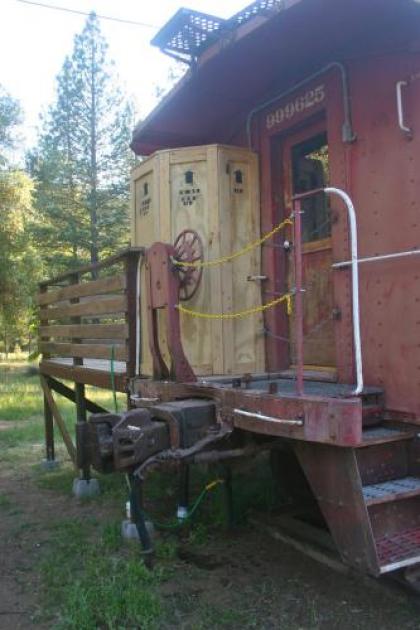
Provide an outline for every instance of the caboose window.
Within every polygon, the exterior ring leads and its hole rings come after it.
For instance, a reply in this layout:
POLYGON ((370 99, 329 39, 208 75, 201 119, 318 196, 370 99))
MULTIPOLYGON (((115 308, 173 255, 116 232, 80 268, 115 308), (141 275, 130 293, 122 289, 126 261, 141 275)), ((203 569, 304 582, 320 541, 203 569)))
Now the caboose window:
MULTIPOLYGON (((293 186, 294 194, 297 194, 328 186, 329 180, 329 159, 327 137, 327 133, 322 133, 294 146, 292 152, 293 186)), ((309 198, 302 201, 302 209, 304 213, 302 217, 302 235, 304 243, 318 241, 330 237, 331 233, 331 219, 328 198, 321 192, 320 194, 309 198)))

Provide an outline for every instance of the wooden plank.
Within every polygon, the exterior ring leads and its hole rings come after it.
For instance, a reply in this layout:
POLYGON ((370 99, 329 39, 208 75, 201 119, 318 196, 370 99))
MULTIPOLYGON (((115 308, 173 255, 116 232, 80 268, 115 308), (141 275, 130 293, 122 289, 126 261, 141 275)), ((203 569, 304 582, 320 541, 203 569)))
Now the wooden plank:
MULTIPOLYGON (((49 380, 49 385, 51 389, 52 389, 72 402, 76 402, 76 395, 75 391, 63 384, 62 382, 50 377, 49 380)), ((94 414, 101 413, 109 413, 108 410, 92 401, 85 397, 86 410, 94 414)))
POLYGON ((39 333, 39 337, 62 338, 96 339, 119 340, 124 340, 128 338, 128 328, 127 324, 82 324, 78 325, 62 325, 40 326, 39 333))
POLYGON ((140 247, 132 247, 120 251, 113 255, 97 263, 83 266, 69 272, 66 272, 55 277, 40 282, 38 286, 43 287, 59 283, 59 282, 66 281, 76 274, 79 276, 96 270, 97 271, 101 269, 107 268, 117 263, 126 256, 131 255, 144 255, 144 248, 140 247))
POLYGON ((108 314, 125 313, 127 309, 127 300, 126 296, 122 295, 121 296, 97 300, 94 299, 80 303, 72 304, 60 307, 41 308, 41 320, 48 320, 72 317, 77 316, 96 316, 108 314))
MULTIPOLYGON (((89 368, 82 366, 62 365, 49 361, 42 361, 39 365, 41 374, 53 376, 67 380, 82 383, 109 390, 112 390, 111 376, 109 372, 89 368)), ((115 376, 115 386, 117 391, 126 393, 126 378, 125 374, 117 373, 115 376)))
MULTIPOLYGON (((66 343, 41 342, 39 345, 40 350, 49 354, 54 354, 61 357, 91 358, 98 359, 111 359, 112 348, 112 344, 88 344, 66 343)), ((127 361, 127 350, 125 346, 119 345, 114 345, 114 360, 119 361, 127 361)))
POLYGON ((56 302, 74 298, 87 297, 116 292, 126 289, 126 279, 124 274, 120 274, 114 276, 102 278, 98 280, 82 283, 72 284, 62 288, 47 292, 43 292, 39 294, 37 299, 38 305, 43 306, 55 303, 56 302))
POLYGON ((61 414, 55 402, 47 381, 42 374, 40 376, 41 384, 44 394, 52 414, 60 431, 69 455, 74 465, 76 464, 76 450, 61 414))

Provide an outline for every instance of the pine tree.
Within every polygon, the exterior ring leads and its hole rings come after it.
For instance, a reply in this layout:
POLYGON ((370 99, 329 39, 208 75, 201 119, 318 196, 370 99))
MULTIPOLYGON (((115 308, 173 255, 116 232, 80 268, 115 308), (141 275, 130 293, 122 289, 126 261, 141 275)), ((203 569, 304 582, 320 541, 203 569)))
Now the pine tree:
POLYGON ((124 96, 113 74, 113 66, 107 57, 107 45, 101 33, 97 17, 92 13, 88 18, 81 34, 75 37, 72 55, 66 59, 57 80, 57 99, 48 112, 37 148, 31 155, 29 160, 32 172, 37 180, 37 206, 40 217, 36 229, 38 240, 53 268, 69 268, 77 262, 97 262, 101 256, 105 256, 128 243, 128 208, 129 174, 133 159, 129 145, 134 116, 132 105, 124 96))
POLYGON ((40 271, 39 260, 31 242, 28 225, 32 210, 32 195, 33 183, 27 175, 11 163, 8 152, 17 145, 17 127, 21 121, 21 111, 18 101, 14 100, 0 85, 0 256, 0 337, 2 349, 7 353, 18 340, 21 344, 27 340, 33 313, 32 297, 40 271))

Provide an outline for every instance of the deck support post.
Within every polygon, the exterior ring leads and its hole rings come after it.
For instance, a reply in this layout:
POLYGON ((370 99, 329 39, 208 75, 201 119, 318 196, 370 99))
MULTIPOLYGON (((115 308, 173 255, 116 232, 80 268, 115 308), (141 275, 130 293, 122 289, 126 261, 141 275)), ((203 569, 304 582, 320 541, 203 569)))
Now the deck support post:
POLYGON ((56 464, 55 457, 54 431, 53 416, 49 404, 45 395, 43 396, 44 408, 44 415, 45 437, 45 447, 46 457, 43 463, 45 468, 52 468, 56 464))
MULTIPOLYGON (((86 404, 85 393, 85 385, 80 383, 75 383, 75 396, 76 412, 77 424, 87 422, 86 404)), ((89 481, 91 477, 90 470, 90 466, 85 463, 81 469, 81 479, 89 481)))
MULTIPOLYGON (((75 391, 76 419, 77 424, 87 422, 85 394, 85 384, 76 382, 75 385, 75 391)), ((84 482, 89 483, 91 477, 90 472, 90 466, 84 461, 83 467, 80 470, 80 479, 84 482)), ((69 281, 70 284, 78 284, 80 279, 78 272, 70 276, 69 281)), ((84 360, 78 357, 73 357, 73 365, 82 365, 84 360)), ((79 325, 81 324, 81 317, 72 317, 71 320, 72 324, 79 325)), ((73 493, 78 497, 78 492, 76 488, 78 480, 74 480, 73 489, 73 493)), ((72 298, 69 303, 76 304, 80 302, 79 298, 72 298)), ((72 343, 80 343, 81 339, 72 339, 72 343)), ((96 276, 92 273, 93 280, 96 276)))

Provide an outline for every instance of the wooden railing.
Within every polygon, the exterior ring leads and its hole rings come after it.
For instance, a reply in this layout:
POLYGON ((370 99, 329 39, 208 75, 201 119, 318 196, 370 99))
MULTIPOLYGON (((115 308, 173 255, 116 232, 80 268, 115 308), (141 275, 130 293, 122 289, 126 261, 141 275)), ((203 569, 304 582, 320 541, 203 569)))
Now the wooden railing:
POLYGON ((95 265, 86 266, 40 283, 38 301, 40 313, 39 349, 42 354, 41 373, 70 379, 78 382, 106 387, 111 386, 109 372, 115 368, 119 391, 123 389, 122 376, 126 379, 134 376, 138 365, 137 348, 138 324, 138 284, 139 264, 144 251, 140 248, 130 248, 95 265))

